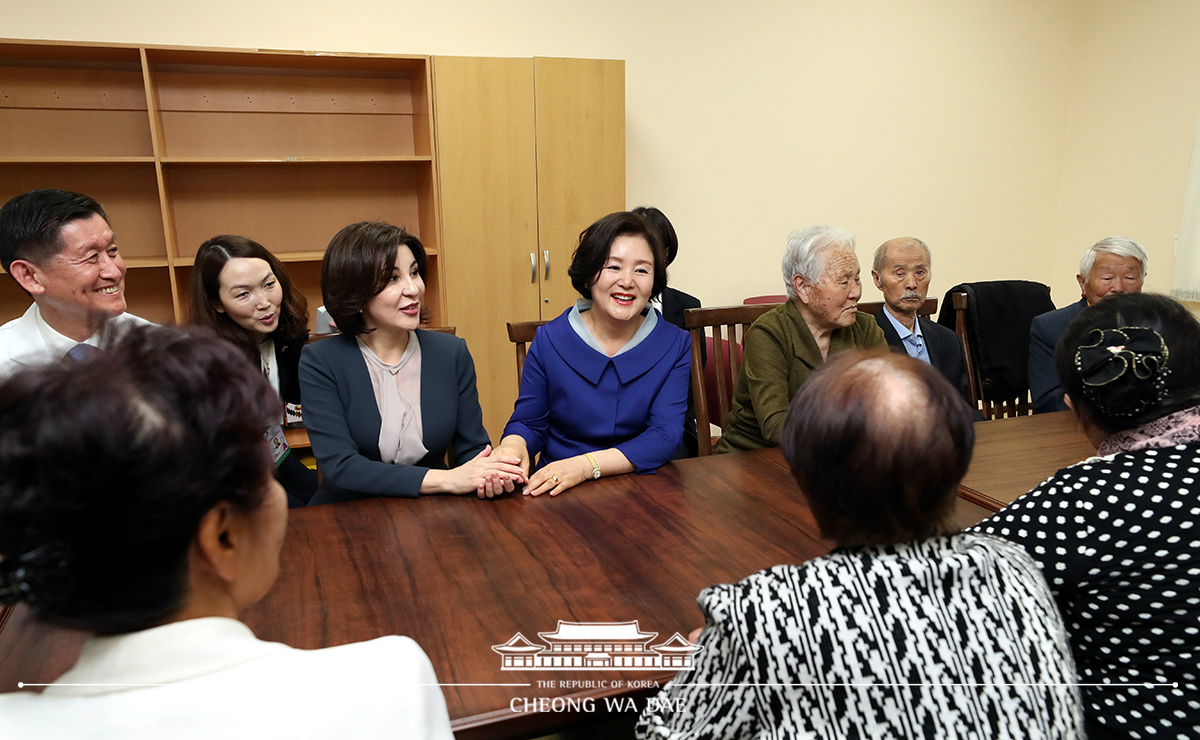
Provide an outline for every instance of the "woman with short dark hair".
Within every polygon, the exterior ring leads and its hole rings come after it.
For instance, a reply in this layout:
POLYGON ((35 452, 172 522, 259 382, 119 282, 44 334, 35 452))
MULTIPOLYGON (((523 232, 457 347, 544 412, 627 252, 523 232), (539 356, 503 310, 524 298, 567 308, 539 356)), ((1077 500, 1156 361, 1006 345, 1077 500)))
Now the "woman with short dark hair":
POLYGON ((618 212, 603 217, 583 231, 568 273, 581 298, 568 310, 539 329, 526 356, 518 399, 497 451, 517 457, 526 471, 533 470, 524 493, 557 495, 588 479, 630 472, 651 473, 675 455, 683 435, 690 364, 690 335, 667 323, 648 302, 666 287, 665 259, 657 231, 636 213, 618 212))
POLYGON ((1078 423, 1097 450, 1097 456, 1065 468, 976 528, 1022 545, 1042 567, 1067 625, 1083 691, 1088 738, 1200 737, 1200 686, 1197 649, 1200 643, 1200 536, 1193 526, 1200 517, 1200 487, 1195 484, 1200 467, 1200 324, 1183 305, 1165 296, 1150 294, 1112 295, 1083 310, 1066 329, 1056 349, 1056 367, 1078 423))
MULTIPOLYGON (((295 287, 289 274, 280 261, 259 243, 239 235, 218 235, 200 245, 194 258, 188 323, 209 327, 220 337, 239 347, 253 364, 258 365, 293 417, 301 414, 302 402, 298 371, 301 353, 309 336, 306 298, 295 287)), ((317 475, 289 453, 276 462, 276 478, 288 493, 290 506, 303 506, 311 499, 317 488, 317 475)), ((283 424, 288 420, 282 416, 273 424, 283 424)))
MULTIPOLYGON (((686 310, 702 307, 699 299, 668 284, 657 299, 650 301, 667 322, 687 332, 684 314, 686 310)), ((677 256, 679 246, 678 237, 672 223, 662 211, 655 207, 640 206, 633 209, 632 213, 642 216, 658 233, 663 247, 665 258, 664 269, 669 268, 677 256)), ((694 402, 691 385, 689 385, 683 444, 676 457, 696 457, 699 451, 694 402)), ((702 365, 707 366, 707 349, 701 342, 700 351, 702 365)))
POLYGON ((493 454, 482 420, 474 365, 464 340, 448 334, 422 330, 427 259, 421 242, 402 228, 380 222, 361 222, 345 227, 331 240, 322 264, 321 281, 324 304, 341 333, 306 347, 299 363, 305 422, 323 479, 312 505, 379 496, 406 497, 437 493, 467 494, 490 497, 509 491, 526 479, 516 456, 493 454))
POLYGON ((707 588, 698 599, 706 618, 693 670, 679 676, 643 714, 638 729, 642 738, 895 737, 1080 738, 1080 703, 1066 635, 1044 579, 1029 556, 1003 539, 955 532, 950 522, 958 484, 970 464, 974 438, 972 415, 959 394, 931 365, 904 355, 851 350, 836 355, 816 369, 791 402, 780 438, 782 451, 824 537, 837 543, 833 552, 800 565, 782 565, 751 575, 740 583, 707 588))
POLYGON ((76 665, 42 693, 23 692, 0 694, 0 737, 208 738, 213 737, 452 737, 445 707, 428 659, 411 639, 394 636, 322 650, 304 651, 258 640, 236 617, 266 594, 279 573, 279 556, 288 522, 283 490, 271 477, 272 459, 262 427, 281 408, 273 390, 237 348, 208 334, 153 327, 131 329, 125 339, 86 360, 26 370, 0 384, 0 604, 27 603, 38 619, 97 634, 84 647, 76 665), (383 692, 368 689, 373 682, 400 683, 383 692))

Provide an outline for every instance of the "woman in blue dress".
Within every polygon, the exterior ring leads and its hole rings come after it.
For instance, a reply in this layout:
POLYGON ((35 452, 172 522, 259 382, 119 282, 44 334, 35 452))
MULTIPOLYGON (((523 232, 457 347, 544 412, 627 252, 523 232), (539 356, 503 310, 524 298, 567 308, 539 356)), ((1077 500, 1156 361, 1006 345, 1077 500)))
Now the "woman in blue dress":
POLYGON ((622 211, 601 218, 582 233, 568 273, 581 298, 573 307, 539 329, 526 357, 519 396, 497 452, 519 456, 526 471, 534 470, 525 488, 526 495, 558 494, 588 479, 630 472, 650 473, 675 456, 683 435, 690 367, 691 338, 687 333, 665 321, 648 303, 666 288, 665 256, 656 230, 640 215, 622 211))

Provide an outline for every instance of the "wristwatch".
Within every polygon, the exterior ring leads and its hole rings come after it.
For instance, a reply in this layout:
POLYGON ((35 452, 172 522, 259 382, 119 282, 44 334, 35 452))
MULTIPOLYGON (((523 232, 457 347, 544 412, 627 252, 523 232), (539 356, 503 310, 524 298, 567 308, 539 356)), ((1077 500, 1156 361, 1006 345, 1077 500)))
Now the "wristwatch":
POLYGON ((596 459, 592 453, 589 452, 584 454, 588 459, 593 467, 592 476, 593 479, 599 479, 602 475, 600 467, 596 459))

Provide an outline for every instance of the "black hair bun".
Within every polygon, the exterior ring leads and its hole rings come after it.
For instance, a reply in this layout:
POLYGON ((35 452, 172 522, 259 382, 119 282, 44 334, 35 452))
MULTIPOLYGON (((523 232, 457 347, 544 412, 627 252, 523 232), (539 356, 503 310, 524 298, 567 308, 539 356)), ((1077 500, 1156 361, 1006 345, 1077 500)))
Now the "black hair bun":
POLYGON ((1158 331, 1145 327, 1123 327, 1115 329, 1093 329, 1088 336, 1089 344, 1080 345, 1073 360, 1083 382, 1084 391, 1101 410, 1112 416, 1133 416, 1161 402, 1164 395, 1169 352, 1164 339, 1158 331))

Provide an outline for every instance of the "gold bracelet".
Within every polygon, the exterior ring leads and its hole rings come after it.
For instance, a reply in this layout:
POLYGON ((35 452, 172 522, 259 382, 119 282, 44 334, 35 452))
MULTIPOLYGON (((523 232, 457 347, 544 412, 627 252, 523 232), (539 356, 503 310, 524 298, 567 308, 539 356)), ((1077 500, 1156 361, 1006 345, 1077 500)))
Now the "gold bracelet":
POLYGON ((588 459, 593 467, 592 476, 593 479, 599 479, 602 475, 601 470, 597 460, 592 453, 588 452, 584 454, 588 459))

